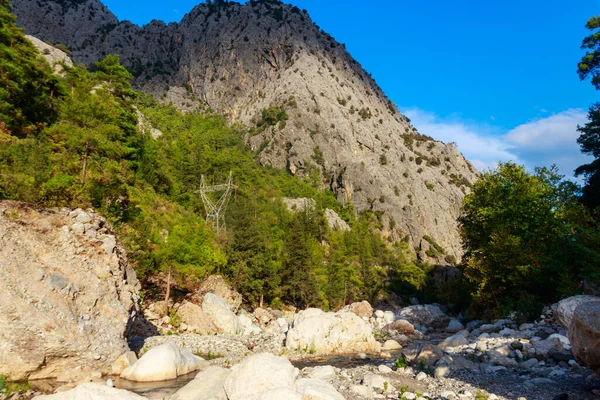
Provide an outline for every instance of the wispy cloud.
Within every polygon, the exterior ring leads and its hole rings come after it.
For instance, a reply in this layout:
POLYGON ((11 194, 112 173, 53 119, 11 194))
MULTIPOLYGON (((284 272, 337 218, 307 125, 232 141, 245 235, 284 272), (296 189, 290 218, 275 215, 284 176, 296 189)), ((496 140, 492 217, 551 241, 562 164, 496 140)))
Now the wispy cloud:
POLYGON ((416 108, 404 109, 404 114, 410 118, 413 124, 420 132, 445 142, 455 142, 462 154, 481 170, 495 167, 500 161, 515 161, 528 167, 557 165, 561 173, 570 178, 573 178, 573 171, 577 166, 591 161, 590 157, 581 154, 576 140, 579 135, 576 128, 586 122, 586 112, 580 109, 570 109, 544 118, 536 119, 518 126, 508 131, 503 130, 496 126, 465 121, 458 116, 441 117, 429 112, 416 108))

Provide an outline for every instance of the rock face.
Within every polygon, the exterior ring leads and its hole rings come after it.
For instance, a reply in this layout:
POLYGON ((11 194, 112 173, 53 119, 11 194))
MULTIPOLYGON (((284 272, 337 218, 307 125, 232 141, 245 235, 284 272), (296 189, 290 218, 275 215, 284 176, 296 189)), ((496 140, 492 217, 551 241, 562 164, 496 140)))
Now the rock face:
POLYGON ((581 304, 592 301, 600 301, 600 297, 589 295, 577 295, 579 296, 574 296, 564 299, 557 303, 553 307, 553 311, 555 316, 557 320, 564 328, 568 330, 571 323, 572 318, 576 308, 581 304))
POLYGON ((73 63, 69 56, 63 51, 55 47, 49 45, 35 37, 26 34, 26 38, 32 42, 33 44, 49 63, 53 68, 55 73, 61 73, 63 69, 60 64, 63 63, 68 66, 73 66, 73 63))
POLYGON ((294 389, 294 382, 297 375, 297 371, 287 359, 267 353, 262 353, 246 358, 243 362, 232 367, 232 372, 225 381, 224 387, 229 400, 257 400, 262 393, 273 389, 282 388, 294 389))
POLYGON ((0 297, 0 375, 9 373, 12 379, 26 379, 57 378, 61 380, 77 379, 95 370, 110 374, 112 363, 129 349, 125 337, 126 332, 138 310, 138 296, 139 284, 132 269, 128 267, 124 251, 118 246, 105 247, 105 243, 116 242, 100 216, 80 210, 40 211, 18 202, 2 201, 0 205, 0 283, 2 290, 0 297))
POLYGON ((313 354, 357 353, 362 352, 379 352, 380 344, 374 339, 371 327, 362 319, 355 314, 350 312, 326 313, 318 309, 307 309, 297 314, 287 335, 286 342, 286 347, 291 350, 304 350, 313 354))
POLYGON ((582 363, 600 375, 600 301, 594 301, 581 304, 575 310, 569 330, 569 339, 571 343, 573 354, 576 360, 582 363))
POLYGON ((165 24, 156 20, 141 28, 126 21, 121 22, 97 0, 12 0, 12 8, 26 32, 46 41, 66 44, 71 50, 75 61, 90 64, 108 54, 120 53, 122 63, 135 75, 135 86, 183 109, 207 107, 228 115, 233 120, 255 127, 261 118, 261 111, 269 106, 282 105, 289 116, 288 121, 247 136, 247 142, 253 150, 261 150, 258 159, 264 164, 287 170, 303 177, 315 168, 321 173, 323 184, 333 190, 341 204, 351 201, 359 212, 370 210, 384 213, 384 232, 398 239, 405 236, 425 253, 428 242, 421 239, 426 235, 433 239, 450 255, 460 256, 462 252, 456 224, 462 198, 478 174, 452 144, 444 144, 418 132, 339 42, 313 24, 307 13, 295 7, 272 1, 256 1, 241 5, 234 2, 214 2, 198 5, 178 23, 165 24))
POLYGON ((153 348, 146 353, 134 364, 123 371, 120 376, 121 378, 134 381, 145 382, 164 381, 174 379, 178 376, 192 372, 206 365, 203 359, 194 355, 188 350, 180 348, 172 342, 169 342, 153 348))

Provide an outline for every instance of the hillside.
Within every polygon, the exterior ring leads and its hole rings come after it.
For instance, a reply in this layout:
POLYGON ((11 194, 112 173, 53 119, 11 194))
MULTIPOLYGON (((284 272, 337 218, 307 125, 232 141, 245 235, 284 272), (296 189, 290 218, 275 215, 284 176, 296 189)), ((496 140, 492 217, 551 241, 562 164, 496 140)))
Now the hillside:
POLYGON ((383 215, 385 233, 398 240, 406 236, 425 260, 431 242, 437 242, 449 255, 460 256, 462 252, 456 226, 462 197, 476 177, 476 172, 453 145, 439 142, 418 133, 344 47, 312 22, 306 11, 274 1, 252 1, 244 5, 222 2, 198 5, 178 23, 165 24, 156 20, 141 28, 126 21, 121 22, 98 1, 12 0, 13 10, 28 33, 55 44, 62 43, 71 49, 74 60, 88 65, 111 53, 120 54, 122 63, 134 74, 134 87, 150 93, 163 102, 171 102, 182 110, 209 108, 256 129, 245 137, 262 164, 289 170, 293 175, 308 176, 313 171, 319 171, 323 184, 332 190, 341 205, 352 203, 358 212, 369 210, 383 215), (264 122, 261 111, 271 106, 283 106, 288 120, 264 122))

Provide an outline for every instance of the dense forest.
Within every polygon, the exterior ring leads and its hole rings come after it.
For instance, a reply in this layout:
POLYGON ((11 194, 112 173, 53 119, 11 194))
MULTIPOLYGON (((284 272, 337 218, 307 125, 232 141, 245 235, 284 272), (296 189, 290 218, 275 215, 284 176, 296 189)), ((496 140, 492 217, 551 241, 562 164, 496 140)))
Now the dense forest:
MULTIPOLYGON (((16 25, 7 0, 0 1, 0 199, 15 199, 47 207, 92 207, 109 218, 135 266, 139 278, 147 285, 171 270, 180 290, 192 290, 207 276, 216 272, 226 276, 249 304, 316 306, 331 310, 351 301, 366 299, 373 301, 392 291, 406 300, 414 295, 428 301, 437 299, 462 305, 478 313, 499 316, 514 310, 524 316, 534 315, 541 305, 581 290, 581 281, 598 282, 600 268, 598 218, 580 203, 580 188, 564 180, 552 169, 539 169, 533 175, 517 164, 501 164, 498 169, 484 173, 465 199, 461 230, 466 252, 462 267, 464 278, 442 294, 429 285, 430 266, 416 259, 407 239, 393 242, 382 237, 381 214, 367 212, 359 215, 350 206, 342 208, 329 190, 323 190, 317 169, 304 180, 283 171, 259 165, 243 140, 255 130, 263 130, 286 120, 285 106, 265 108, 257 127, 230 125, 224 117, 205 109, 183 114, 130 87, 131 74, 119 64, 119 57, 110 55, 87 69, 83 66, 64 67, 62 76, 55 75, 16 25), (225 215, 226 229, 217 233, 207 218, 198 192, 202 175, 210 185, 225 182, 231 171, 236 187, 225 215), (349 231, 331 230, 323 213, 328 208, 334 210, 352 227, 349 231), (288 211, 284 198, 312 198, 314 206, 288 211)), ((585 199, 593 198, 588 188, 585 199)))

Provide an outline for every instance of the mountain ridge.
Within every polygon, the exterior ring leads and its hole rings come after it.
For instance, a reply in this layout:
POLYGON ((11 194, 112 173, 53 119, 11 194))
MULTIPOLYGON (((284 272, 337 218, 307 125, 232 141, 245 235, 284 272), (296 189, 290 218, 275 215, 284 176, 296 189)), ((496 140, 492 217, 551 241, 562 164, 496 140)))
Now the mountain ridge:
POLYGON ((165 24, 155 20, 140 28, 128 21, 120 21, 98 0, 13 0, 12 4, 19 23, 28 33, 54 43, 63 43, 71 49, 75 61, 89 64, 111 53, 120 54, 122 63, 135 75, 134 86, 182 109, 209 108, 254 128, 245 139, 262 164, 288 170, 294 175, 307 176, 318 170, 323 184, 330 188, 342 204, 352 202, 358 212, 369 210, 382 214, 382 231, 396 240, 408 239, 424 259, 435 259, 433 241, 448 255, 460 257, 462 250, 456 226, 462 198, 478 174, 452 144, 444 144, 419 133, 340 43, 316 26, 305 11, 274 1, 252 1, 244 4, 221 2, 199 4, 178 23, 165 24), (261 111, 274 106, 283 107, 288 119, 269 126, 261 126, 261 111))

